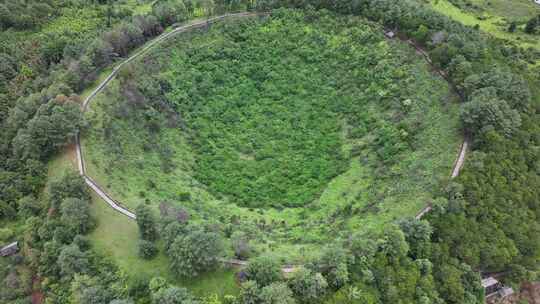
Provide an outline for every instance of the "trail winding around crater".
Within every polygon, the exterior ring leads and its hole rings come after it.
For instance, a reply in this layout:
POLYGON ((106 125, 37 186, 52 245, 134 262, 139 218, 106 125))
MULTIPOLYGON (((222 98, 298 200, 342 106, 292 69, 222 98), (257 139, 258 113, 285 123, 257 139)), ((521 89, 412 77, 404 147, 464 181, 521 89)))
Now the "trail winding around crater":
MULTIPOLYGON (((84 100, 82 104, 82 111, 85 112, 93 98, 99 93, 114 79, 122 67, 144 54, 153 47, 180 33, 186 32, 190 30, 204 27, 227 18, 234 18, 253 17, 263 14, 255 13, 242 12, 242 13, 227 14, 208 19, 204 21, 195 22, 175 28, 169 32, 160 35, 149 42, 140 49, 113 68, 113 70, 84 100)), ((76 154, 79 173, 83 178, 88 186, 113 209, 132 219, 136 219, 136 215, 132 212, 122 206, 119 202, 115 200, 89 176, 86 173, 86 168, 81 146, 80 141, 80 134, 76 135, 76 154)))
MULTIPOLYGON (((114 79, 122 67, 144 54, 153 47, 180 33, 186 32, 190 30, 204 27, 216 22, 229 18, 235 18, 252 17, 260 15, 268 15, 266 14, 242 12, 244 13, 232 13, 219 16, 203 21, 199 21, 177 27, 172 30, 157 37, 147 43, 143 47, 114 67, 112 72, 85 98, 81 106, 84 113, 93 99, 99 93, 114 79)), ((79 173, 83 178, 88 186, 102 199, 111 207, 115 210, 131 219, 135 220, 136 216, 133 212, 122 206, 122 204, 114 199, 89 176, 87 176, 85 162, 80 141, 80 133, 76 137, 76 154, 79 173)), ((462 144, 451 173, 451 179, 457 177, 464 163, 469 144, 469 140, 465 138, 462 144)), ((248 262, 237 260, 227 260, 223 259, 220 261, 233 265, 245 266, 248 262)), ((431 211, 431 205, 428 205, 417 213, 416 218, 420 219, 426 214, 431 211)), ((432 66, 431 61, 426 52, 413 43, 409 42, 414 47, 421 50, 424 59, 432 66)), ((294 272, 296 267, 291 266, 281 269, 285 273, 294 272)), ((441 70, 436 70, 440 75, 446 79, 445 75, 441 70)))

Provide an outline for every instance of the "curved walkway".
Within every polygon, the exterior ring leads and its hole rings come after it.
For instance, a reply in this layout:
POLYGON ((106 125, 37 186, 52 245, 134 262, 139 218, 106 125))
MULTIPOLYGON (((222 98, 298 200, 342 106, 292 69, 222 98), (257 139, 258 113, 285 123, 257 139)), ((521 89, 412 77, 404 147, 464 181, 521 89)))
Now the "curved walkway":
MULTIPOLYGON (((258 13, 253 13, 243 12, 241 13, 227 14, 215 17, 204 21, 196 22, 175 28, 169 32, 163 34, 150 41, 139 50, 116 66, 113 70, 84 100, 82 104, 82 111, 85 112, 93 98, 105 88, 116 76, 121 68, 146 52, 153 47, 173 36, 193 29, 200 28, 224 19, 229 18, 253 17, 262 14, 258 13)), ((102 189, 91 177, 86 174, 86 169, 80 142, 80 134, 77 134, 76 139, 76 153, 79 172, 89 187, 101 198, 115 210, 127 216, 132 219, 136 219, 136 215, 134 213, 123 207, 102 189)))
MULTIPOLYGON (((227 18, 242 17, 251 17, 264 14, 258 13, 252 13, 242 12, 244 13, 227 14, 212 18, 204 21, 196 22, 175 28, 171 31, 163 34, 154 39, 149 42, 139 50, 116 66, 113 70, 84 100, 82 104, 82 111, 85 112, 93 98, 105 88, 116 76, 121 68, 146 52, 153 47, 173 36, 196 28, 200 28, 227 18)), ((137 215, 123 207, 116 201, 89 176, 86 173, 85 163, 80 142, 80 134, 76 135, 76 153, 79 173, 83 178, 88 186, 102 199, 115 210, 131 219, 135 220, 137 215)), ((463 165, 469 144, 468 138, 465 138, 463 142, 458 156, 453 167, 451 178, 457 177, 463 165)), ((246 266, 249 262, 235 259, 220 259, 221 262, 238 266, 246 266)), ((433 66, 427 53, 409 40, 408 42, 415 48, 420 51, 426 61, 433 66)), ((428 205, 419 212, 414 218, 419 219, 432 210, 432 206, 428 205)), ((294 272, 298 266, 288 266, 282 268, 282 272, 286 274, 294 272)), ((441 76, 446 79, 446 75, 441 71, 437 69, 436 70, 441 76)))

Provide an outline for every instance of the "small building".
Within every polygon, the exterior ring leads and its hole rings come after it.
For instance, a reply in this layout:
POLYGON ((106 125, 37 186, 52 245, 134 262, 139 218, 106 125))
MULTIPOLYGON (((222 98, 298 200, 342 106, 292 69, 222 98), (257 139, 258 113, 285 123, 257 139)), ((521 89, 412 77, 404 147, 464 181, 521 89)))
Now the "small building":
POLYGON ((498 291, 499 298, 503 299, 514 294, 514 290, 510 287, 506 287, 506 286, 502 288, 498 291))
POLYGON ((5 246, 0 249, 0 256, 2 256, 3 257, 12 255, 18 252, 19 251, 18 242, 14 242, 5 246))
POLYGON ((489 277, 482 279, 481 284, 484 289, 487 302, 490 303, 494 301, 494 299, 499 299, 495 301, 497 302, 510 296, 514 294, 514 290, 510 287, 505 286, 493 277, 489 277))
POLYGON ((540 5, 540 0, 534 0, 534 2, 539 5, 540 5))
POLYGON ((433 45, 437 45, 440 44, 446 40, 447 34, 443 31, 437 31, 439 32, 435 32, 431 37, 431 41, 433 45))
MULTIPOLYGON (((385 36, 390 39, 394 38, 395 36, 395 32, 393 31, 385 31, 385 36)), ((540 1, 540 0, 537 0, 539 1, 540 1)))

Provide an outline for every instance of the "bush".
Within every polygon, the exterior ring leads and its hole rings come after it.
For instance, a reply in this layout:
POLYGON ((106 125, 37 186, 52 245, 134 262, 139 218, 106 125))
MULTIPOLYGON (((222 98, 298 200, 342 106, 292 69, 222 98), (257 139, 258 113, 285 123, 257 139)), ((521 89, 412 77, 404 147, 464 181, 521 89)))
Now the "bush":
POLYGON ((282 279, 281 266, 275 258, 268 256, 260 256, 250 262, 250 263, 246 269, 246 279, 257 282, 258 285, 262 287, 269 285, 282 279))
POLYGON ((143 240, 139 240, 138 245, 138 256, 144 259, 151 259, 157 255, 158 251, 158 250, 155 244, 149 241, 143 240))
POLYGON ((217 233, 208 231, 199 226, 191 225, 187 227, 187 232, 183 235, 177 236, 167 252, 171 259, 171 268, 177 275, 185 277, 193 277, 203 272, 209 271, 217 266, 219 261, 219 256, 223 251, 223 245, 221 237, 217 233))
POLYGON ((12 236, 14 235, 12 230, 8 228, 0 228, 0 242, 6 242, 11 239, 12 236))

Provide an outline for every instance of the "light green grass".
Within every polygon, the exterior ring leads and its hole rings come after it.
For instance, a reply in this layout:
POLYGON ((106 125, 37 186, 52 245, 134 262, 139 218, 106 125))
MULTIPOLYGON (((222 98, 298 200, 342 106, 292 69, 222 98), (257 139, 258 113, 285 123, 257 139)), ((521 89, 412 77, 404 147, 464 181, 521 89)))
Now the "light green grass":
POLYGON ((160 276, 165 278, 171 283, 188 288, 199 296, 206 296, 215 294, 222 296, 229 294, 235 295, 237 292, 237 288, 234 276, 234 270, 230 269, 219 269, 209 273, 203 274, 197 278, 185 279, 180 279, 174 276, 169 269, 169 265, 168 258, 163 254, 162 249, 158 255, 151 260, 143 260, 137 256, 138 229, 136 222, 122 215, 110 208, 107 204, 94 194, 92 194, 92 203, 91 210, 93 215, 98 221, 97 227, 89 236, 94 248, 99 252, 113 259, 123 272, 127 274, 129 278, 134 278, 138 277, 149 278, 160 276))
POLYGON ((540 13, 540 5, 535 4, 532 0, 472 0, 472 2, 490 15, 503 17, 509 21, 525 22, 529 19, 536 16, 540 13))
MULTIPOLYGON (((170 283, 188 288, 196 294, 202 297, 216 294, 221 297, 228 294, 234 295, 238 292, 234 276, 235 270, 223 268, 202 275, 193 279, 183 279, 175 277, 169 269, 169 260, 161 251, 158 256, 151 260, 143 260, 137 256, 138 229, 136 222, 115 211, 92 191, 91 213, 97 220, 97 227, 89 234, 89 238, 96 251, 112 259, 127 276, 131 279, 140 277, 147 278, 158 276, 166 278, 170 283)), ((49 180, 59 177, 67 170, 76 170, 75 150, 71 147, 56 155, 48 164, 48 176, 49 180)), ((2 223, 0 227, 12 228, 15 232, 24 228, 23 223, 15 222, 2 223)))
MULTIPOLYGON (((432 7, 437 11, 449 17, 466 25, 471 26, 479 25, 481 30, 497 38, 512 41, 525 48, 530 47, 540 50, 540 39, 536 36, 526 34, 521 31, 511 33, 507 31, 508 25, 503 15, 486 15, 486 18, 482 20, 478 19, 474 14, 463 11, 446 0, 436 0, 431 2, 432 7)), ((540 9, 536 9, 536 15, 540 13, 540 9)), ((535 10, 533 6, 530 10, 535 10)), ((511 1, 504 1, 509 3, 511 1)))

